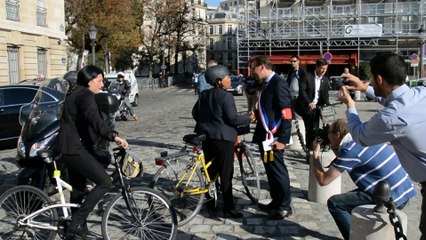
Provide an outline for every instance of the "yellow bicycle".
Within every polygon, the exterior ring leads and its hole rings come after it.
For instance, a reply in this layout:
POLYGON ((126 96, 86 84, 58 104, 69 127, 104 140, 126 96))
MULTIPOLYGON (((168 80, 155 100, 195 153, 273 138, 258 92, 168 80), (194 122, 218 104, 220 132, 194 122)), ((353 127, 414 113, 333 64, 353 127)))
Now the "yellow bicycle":
MULTIPOLYGON (((169 199, 176 212, 178 220, 178 226, 182 226, 192 220, 198 213, 204 203, 211 200, 216 202, 217 196, 216 182, 217 176, 213 179, 208 175, 208 169, 211 165, 212 161, 206 163, 202 149, 202 142, 207 136, 203 135, 188 134, 183 139, 186 144, 179 152, 169 155, 165 152, 155 159, 156 165, 162 166, 156 173, 149 187, 151 187, 160 191, 169 199), (206 199, 207 192, 210 198, 206 199)), ((240 165, 240 170, 243 184, 248 196, 253 202, 257 201, 260 194, 260 182, 256 164, 248 146, 242 141, 238 141, 235 146, 235 152, 240 165)))

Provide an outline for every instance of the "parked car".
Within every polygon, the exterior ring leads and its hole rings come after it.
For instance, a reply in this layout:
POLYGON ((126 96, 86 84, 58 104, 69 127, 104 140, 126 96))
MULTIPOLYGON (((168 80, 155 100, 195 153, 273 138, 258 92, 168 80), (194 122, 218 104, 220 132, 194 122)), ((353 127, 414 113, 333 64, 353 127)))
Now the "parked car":
POLYGON ((227 91, 231 92, 236 95, 243 95, 243 87, 242 78, 237 76, 231 76, 231 88, 227 89, 227 91))
MULTIPOLYGON (((125 72, 125 79, 129 81, 130 81, 131 87, 129 98, 130 102, 133 106, 138 106, 139 104, 139 89, 138 85, 137 80, 134 74, 130 72, 125 72)), ((117 73, 109 73, 111 74, 106 74, 104 78, 105 79, 105 83, 104 87, 107 89, 112 82, 116 82, 117 80, 117 73)))
MULTIPOLYGON (((21 131, 21 126, 19 120, 19 113, 22 106, 27 104, 31 102, 38 91, 39 87, 35 85, 11 85, 7 86, 0 86, 0 150, 12 148, 16 148, 18 139, 21 131)), ((54 90, 45 89, 45 96, 42 100, 42 102, 51 103, 55 103, 59 101, 58 97, 55 94, 54 90)))

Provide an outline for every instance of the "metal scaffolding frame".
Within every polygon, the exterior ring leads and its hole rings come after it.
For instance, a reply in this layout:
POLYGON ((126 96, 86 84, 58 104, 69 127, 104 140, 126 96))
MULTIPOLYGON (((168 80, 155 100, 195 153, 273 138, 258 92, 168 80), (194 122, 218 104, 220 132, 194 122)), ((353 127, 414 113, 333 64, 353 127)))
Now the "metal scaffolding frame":
POLYGON ((298 0, 291 1, 267 0, 245 0, 244 5, 240 5, 238 10, 237 53, 237 64, 240 70, 247 69, 250 57, 257 54, 274 55, 286 52, 293 52, 298 55, 315 52, 319 54, 330 51, 338 52, 349 51, 356 51, 359 57, 361 52, 393 51, 399 53, 403 51, 407 52, 419 50, 418 42, 419 38, 418 30, 426 18, 426 0, 409 1, 395 0, 388 1, 366 0, 298 0), (376 32, 373 36, 350 36, 344 33, 349 25, 361 27, 366 25, 372 26, 382 30, 380 33, 376 32))

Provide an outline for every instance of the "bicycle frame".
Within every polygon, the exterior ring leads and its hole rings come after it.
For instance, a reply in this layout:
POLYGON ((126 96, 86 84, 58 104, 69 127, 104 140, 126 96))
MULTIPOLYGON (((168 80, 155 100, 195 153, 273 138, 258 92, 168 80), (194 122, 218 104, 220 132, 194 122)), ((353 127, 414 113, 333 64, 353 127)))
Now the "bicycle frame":
MULTIPOLYGON (((57 169, 56 162, 53 161, 55 171, 54 169, 53 177, 55 178, 56 184, 58 191, 59 196, 60 194, 60 203, 46 206, 38 210, 19 220, 18 223, 21 226, 28 226, 31 228, 37 228, 49 230, 53 230, 57 231, 58 227, 56 226, 52 226, 48 224, 40 222, 33 222, 32 219, 42 213, 48 210, 56 208, 61 208, 63 213, 64 218, 68 218, 70 215, 68 209, 74 207, 80 207, 80 205, 72 203, 67 203, 63 192, 64 188, 72 191, 72 186, 70 185, 60 178, 61 174, 61 171, 57 169)), ((49 158, 45 161, 51 161, 49 158)))
MULTIPOLYGON (((206 186, 211 183, 211 179, 208 172, 208 168, 212 165, 212 161, 206 164, 204 157, 204 155, 201 149, 197 147, 194 151, 197 151, 197 156, 195 160, 195 156, 193 159, 194 163, 190 165, 188 165, 184 173, 180 178, 178 182, 175 187, 178 189, 184 180, 187 180, 185 186, 184 190, 179 194, 182 194, 195 195, 207 193, 209 190, 206 186), (202 170, 203 170, 206 181, 206 185, 201 187, 205 188, 203 189, 199 188, 195 188, 187 189, 187 188, 200 164, 201 162, 202 166, 202 170), (189 177, 186 176, 189 174, 189 177)), ((217 176, 215 179, 216 180, 217 176)))

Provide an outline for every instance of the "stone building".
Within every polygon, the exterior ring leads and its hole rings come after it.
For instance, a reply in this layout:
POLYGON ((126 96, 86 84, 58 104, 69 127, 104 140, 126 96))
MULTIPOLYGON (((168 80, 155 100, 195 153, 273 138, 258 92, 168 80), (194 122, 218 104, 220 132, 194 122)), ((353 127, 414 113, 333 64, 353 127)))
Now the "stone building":
POLYGON ((0 16, 0 85, 5 85, 18 83, 25 79, 33 79, 38 76, 51 77, 61 76, 66 72, 67 66, 67 60, 65 41, 66 37, 65 32, 65 23, 64 0, 0 0, 0 16))

